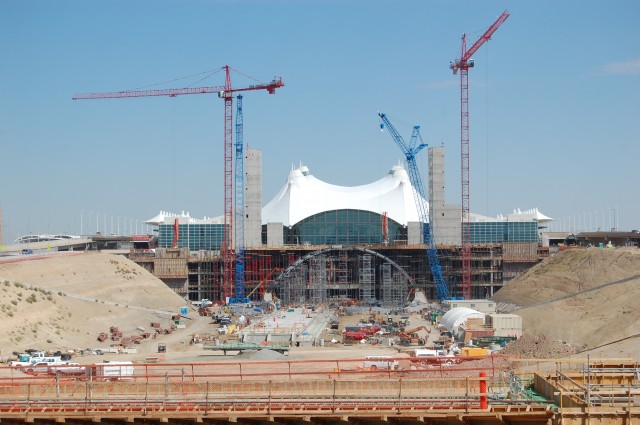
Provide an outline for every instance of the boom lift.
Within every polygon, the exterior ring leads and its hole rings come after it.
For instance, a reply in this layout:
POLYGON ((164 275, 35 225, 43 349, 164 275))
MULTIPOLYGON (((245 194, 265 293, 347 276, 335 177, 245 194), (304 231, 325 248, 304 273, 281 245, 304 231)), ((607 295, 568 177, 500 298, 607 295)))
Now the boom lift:
POLYGON ((413 192, 421 227, 423 243, 426 245, 426 249, 429 260, 431 272, 435 285, 438 298, 441 302, 450 298, 449 291, 443 276, 432 231, 432 221, 428 224, 428 216, 424 186, 421 178, 419 172, 415 157, 428 144, 422 143, 422 138, 419 132, 419 126, 414 126, 409 144, 407 145, 402 137, 391 123, 384 113, 377 113, 382 121, 381 128, 387 127, 393 139, 405 156, 409 172, 410 181, 413 187, 413 192), (419 137, 421 142, 417 147, 416 144, 419 137))

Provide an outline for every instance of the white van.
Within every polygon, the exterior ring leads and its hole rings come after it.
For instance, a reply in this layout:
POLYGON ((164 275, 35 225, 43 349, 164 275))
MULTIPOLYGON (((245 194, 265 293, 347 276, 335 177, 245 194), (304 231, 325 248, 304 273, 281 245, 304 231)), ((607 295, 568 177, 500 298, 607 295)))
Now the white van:
POLYGON ((397 370, 399 367, 399 362, 390 356, 366 356, 363 364, 363 368, 371 370, 397 370))

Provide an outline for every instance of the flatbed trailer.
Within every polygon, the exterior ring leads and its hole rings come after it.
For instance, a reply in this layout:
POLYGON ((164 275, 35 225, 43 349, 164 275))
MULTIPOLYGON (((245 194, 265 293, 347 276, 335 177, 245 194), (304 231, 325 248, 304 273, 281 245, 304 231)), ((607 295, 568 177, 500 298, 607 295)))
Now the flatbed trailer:
POLYGON ((263 349, 267 349, 279 352, 283 354, 291 349, 289 346, 285 346, 263 345, 251 343, 239 343, 235 344, 206 345, 203 348, 208 350, 223 351, 225 356, 228 351, 237 351, 241 353, 245 351, 258 351, 263 349))

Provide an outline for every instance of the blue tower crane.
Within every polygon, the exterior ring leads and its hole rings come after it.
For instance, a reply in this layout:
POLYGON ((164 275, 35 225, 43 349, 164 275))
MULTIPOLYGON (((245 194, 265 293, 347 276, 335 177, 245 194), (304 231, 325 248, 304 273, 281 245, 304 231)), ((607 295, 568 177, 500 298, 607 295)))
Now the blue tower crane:
POLYGON ((449 291, 443 276, 432 231, 432 226, 427 224, 428 218, 427 207, 425 203, 426 197, 423 183, 419 173, 416 161, 416 155, 428 145, 423 143, 419 130, 419 126, 414 126, 409 144, 407 145, 402 137, 391 123, 384 113, 377 113, 382 120, 381 129, 387 127, 393 139, 405 155, 408 168, 410 181, 414 189, 414 197, 420 220, 423 242, 425 243, 431 271, 434 280, 438 298, 441 301, 450 299, 449 291), (417 147, 416 145, 418 138, 421 142, 417 147))
POLYGON ((236 242, 235 259, 235 296, 230 299, 230 303, 246 303, 250 302, 249 298, 245 297, 245 276, 244 259, 245 255, 244 242, 244 196, 245 190, 244 167, 243 123, 242 95, 237 95, 237 109, 235 129, 236 130, 235 153, 235 171, 234 192, 235 208, 234 212, 235 223, 234 227, 235 233, 234 237, 236 242))

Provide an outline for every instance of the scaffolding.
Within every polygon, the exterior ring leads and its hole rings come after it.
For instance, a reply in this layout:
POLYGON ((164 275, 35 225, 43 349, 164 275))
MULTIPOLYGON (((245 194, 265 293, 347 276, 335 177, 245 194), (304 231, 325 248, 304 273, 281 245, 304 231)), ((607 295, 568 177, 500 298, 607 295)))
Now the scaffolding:
POLYGON ((281 289, 280 298, 284 305, 304 304, 305 302, 306 290, 308 278, 308 267, 306 263, 302 263, 292 271, 286 279, 284 279, 281 289))
POLYGON ((336 280, 338 284, 338 290, 339 296, 344 297, 348 296, 348 289, 349 275, 348 260, 349 262, 348 253, 346 250, 340 250, 338 256, 338 266, 336 270, 336 280))
POLYGON ((370 304, 375 300, 374 272, 371 263, 372 257, 370 254, 366 254, 361 257, 361 262, 362 266, 360 270, 360 299, 370 304))
POLYGON ((326 302, 327 298, 327 281, 326 258, 323 254, 310 259, 309 281, 308 302, 314 305, 319 305, 326 302))
MULTIPOLYGON (((414 287, 423 290, 428 299, 436 298, 436 292, 423 245, 390 245, 368 246, 364 249, 297 245, 278 248, 269 247, 248 249, 245 253, 245 284, 247 292, 257 288, 251 297, 255 300, 262 300, 263 288, 267 289, 278 276, 277 269, 285 270, 305 256, 311 256, 285 278, 279 281, 278 295, 285 304, 297 304, 309 298, 314 302, 319 299, 320 292, 309 293, 310 289, 315 291, 317 285, 324 285, 326 290, 321 298, 342 297, 363 301, 379 300, 395 307, 405 299, 402 291, 408 291, 406 282, 394 284, 394 274, 403 275, 405 282, 410 275, 414 287), (312 265, 313 253, 324 256, 325 280, 319 280, 319 275, 309 274, 309 269, 321 267, 312 265)), ((221 259, 218 251, 190 253, 185 249, 180 250, 166 249, 156 249, 155 256, 142 255, 135 250, 131 251, 130 258, 152 272, 174 290, 184 296, 187 292, 190 300, 205 298, 216 301, 221 299, 221 259), (204 263, 196 266, 192 262, 204 263)), ((493 294, 503 286, 504 282, 522 273, 540 261, 540 255, 534 244, 513 243, 509 244, 497 243, 493 244, 476 244, 471 247, 471 294, 473 298, 484 298, 493 294)), ((443 272, 453 295, 460 295, 461 267, 461 250, 458 245, 439 246, 439 251, 443 272)))

